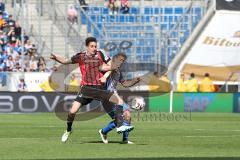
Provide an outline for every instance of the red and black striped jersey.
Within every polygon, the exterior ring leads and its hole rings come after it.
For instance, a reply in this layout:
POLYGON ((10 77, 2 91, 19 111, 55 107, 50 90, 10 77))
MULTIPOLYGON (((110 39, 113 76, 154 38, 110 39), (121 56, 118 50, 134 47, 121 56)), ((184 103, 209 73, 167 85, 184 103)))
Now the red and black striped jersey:
POLYGON ((100 67, 103 63, 107 63, 111 60, 110 59, 103 51, 97 50, 94 54, 90 56, 86 54, 86 51, 81 52, 71 57, 71 60, 73 64, 74 64, 78 63, 79 65, 80 71, 82 76, 81 85, 102 85, 99 79, 102 77, 104 73, 100 71, 99 70, 99 65, 100 67))

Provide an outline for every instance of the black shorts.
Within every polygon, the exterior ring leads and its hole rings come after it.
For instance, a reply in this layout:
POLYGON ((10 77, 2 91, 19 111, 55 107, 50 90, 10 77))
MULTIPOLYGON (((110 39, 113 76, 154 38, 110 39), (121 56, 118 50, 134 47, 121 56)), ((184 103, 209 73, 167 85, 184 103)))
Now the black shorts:
POLYGON ((75 101, 79 102, 80 103, 82 104, 80 105, 86 105, 90 103, 91 103, 92 100, 98 100, 102 102, 107 101, 109 101, 110 98, 113 94, 114 93, 107 90, 105 90, 103 86, 82 86, 79 92, 78 93, 77 98, 76 96, 75 101))

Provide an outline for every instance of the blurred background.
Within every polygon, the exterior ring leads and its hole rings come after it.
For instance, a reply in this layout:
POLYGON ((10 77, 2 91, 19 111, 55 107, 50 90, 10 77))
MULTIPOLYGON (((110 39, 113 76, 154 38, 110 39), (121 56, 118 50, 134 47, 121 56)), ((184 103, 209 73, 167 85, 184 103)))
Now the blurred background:
MULTIPOLYGON (((97 37, 98 43, 98 48, 102 50, 110 57, 120 52, 126 53, 128 57, 124 75, 128 79, 141 76, 143 80, 138 84, 130 89, 131 91, 155 93, 189 93, 199 93, 203 92, 212 93, 236 93, 240 91, 239 54, 240 38, 239 13, 240 7, 239 0, 228 1, 222 0, 217 1, 211 0, 48 0, 0 0, 0 92, 6 94, 2 91, 19 92, 78 92, 81 76, 77 65, 69 66, 61 66, 48 58, 52 52, 68 58, 81 51, 85 50, 85 38, 91 36, 97 37)), ((120 87, 119 90, 129 90, 120 87)))

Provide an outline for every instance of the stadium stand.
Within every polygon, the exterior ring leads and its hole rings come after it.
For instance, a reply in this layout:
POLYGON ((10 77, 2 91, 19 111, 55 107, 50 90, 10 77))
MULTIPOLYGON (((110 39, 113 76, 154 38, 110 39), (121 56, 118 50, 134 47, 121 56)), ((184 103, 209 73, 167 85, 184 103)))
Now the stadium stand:
MULTIPOLYGON (((98 39, 100 48, 103 49, 112 56, 118 52, 125 52, 128 56, 128 62, 133 63, 152 63, 167 66, 178 52, 183 44, 191 33, 206 11, 205 0, 189 1, 176 0, 170 1, 145 0, 143 4, 141 0, 130 1, 130 7, 127 14, 120 11, 114 14, 110 14, 110 11, 107 5, 107 1, 101 0, 86 0, 87 6, 80 5, 78 0, 61 0, 47 1, 28 0, 23 4, 17 3, 10 7, 8 0, 6 6, 13 14, 16 21, 19 21, 24 30, 31 40, 38 52, 38 56, 41 56, 45 58, 46 69, 43 71, 51 71, 56 64, 48 60, 49 55, 52 51, 66 57, 70 57, 77 52, 84 49, 84 39, 89 36, 94 36, 98 39), (69 5, 74 5, 78 13, 78 18, 77 23, 70 23, 68 20, 67 9, 69 5)), ((153 65, 148 70, 154 71, 157 67, 153 65)), ((32 72, 37 69, 31 69, 32 72)), ((29 69, 24 71, 31 71, 29 69)), ((37 62, 31 63, 36 64, 37 62)))
MULTIPOLYGON (((112 41, 118 44, 123 41, 127 40, 133 42, 133 46, 126 51, 127 55, 136 61, 133 62, 152 62, 159 58, 159 63, 167 65, 171 62, 171 60, 179 50, 182 45, 185 41, 201 18, 204 10, 202 6, 195 6, 191 3, 187 6, 170 6, 166 5, 161 7, 157 6, 145 6, 142 12, 140 7, 134 6, 130 7, 129 14, 123 14, 119 12, 115 15, 110 14, 109 8, 102 6, 97 6, 89 5, 87 10, 80 10, 81 25, 87 25, 87 31, 100 40, 100 46, 103 48, 107 41, 112 41), (92 23, 95 23, 96 28, 92 28, 92 23), (161 53, 161 56, 157 55, 161 53)), ((110 51, 110 55, 113 55, 120 50, 110 51)))
MULTIPOLYGON (((31 32, 35 38, 40 51, 43 56, 47 55, 53 51, 60 54, 70 56, 74 53, 83 49, 84 45, 81 45, 87 36, 96 36, 99 40, 101 49, 109 42, 114 42, 118 45, 124 40, 131 41, 133 45, 127 51, 128 54, 134 62, 148 61, 160 62, 161 58, 161 64, 168 65, 173 57, 177 54, 182 45, 190 34, 205 12, 205 0, 189 1, 183 1, 179 0, 169 1, 150 1, 146 0, 142 5, 140 1, 130 1, 130 9, 128 14, 122 14, 119 9, 117 14, 111 15, 106 1, 100 0, 101 1, 91 0, 86 1, 87 6, 81 6, 77 0, 69 0, 41 1, 40 5, 38 1, 28 0, 27 9, 28 12, 26 22, 32 28, 31 32), (79 12, 78 23, 73 25, 67 22, 67 7, 73 3, 79 12)), ((120 50, 110 51, 110 56, 120 50)))
MULTIPOLYGON (((13 15, 9 14, 7 10, 5 10, 5 7, 1 7, 0 19, 0 42, 1 46, 0 61, 0 71, 14 72, 29 71, 38 71, 38 67, 37 67, 33 70, 31 70, 31 66, 29 62, 30 57, 37 57, 37 49, 33 43, 29 40, 29 36, 27 36, 24 32, 23 36, 22 33, 24 31, 18 21, 13 20, 13 15)), ((1 6, 5 6, 4 2, 1 2, 1 6)), ((0 80, 3 81, 5 80, 0 80)))
MULTIPOLYGON (((117 14, 111 14, 106 1, 100 0, 101 1, 90 0, 86 1, 87 6, 81 6, 77 0, 68 0, 40 1, 28 0, 28 4, 26 4, 28 17, 26 19, 27 26, 31 26, 31 32, 42 55, 49 55, 49 52, 55 52, 66 56, 70 56, 74 53, 84 48, 84 45, 81 45, 86 37, 91 35, 97 37, 100 43, 100 48, 104 48, 106 43, 113 42, 118 45, 125 40, 130 41, 133 45, 127 50, 125 50, 132 61, 137 62, 154 62, 168 65, 173 57, 177 54, 182 45, 185 41, 201 18, 205 11, 205 0, 189 1, 181 1, 177 0, 171 1, 156 1, 154 0, 150 1, 146 0, 142 5, 140 0, 130 1, 130 7, 128 14, 124 14, 119 10, 117 14), (73 25, 67 22, 67 6, 74 4, 76 8, 79 12, 78 23, 73 25)), ((120 50, 120 49, 114 51, 110 51, 111 56, 120 50)), ((21 12, 22 10, 17 11, 21 12)))

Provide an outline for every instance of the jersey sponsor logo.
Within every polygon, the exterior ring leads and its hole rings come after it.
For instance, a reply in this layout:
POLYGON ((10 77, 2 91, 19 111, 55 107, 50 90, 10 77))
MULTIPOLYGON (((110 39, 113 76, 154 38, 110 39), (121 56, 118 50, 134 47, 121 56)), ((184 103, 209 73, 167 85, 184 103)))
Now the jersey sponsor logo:
POLYGON ((88 63, 98 63, 100 61, 97 59, 95 60, 86 60, 83 62, 88 63))

